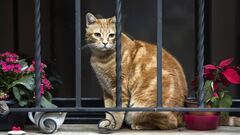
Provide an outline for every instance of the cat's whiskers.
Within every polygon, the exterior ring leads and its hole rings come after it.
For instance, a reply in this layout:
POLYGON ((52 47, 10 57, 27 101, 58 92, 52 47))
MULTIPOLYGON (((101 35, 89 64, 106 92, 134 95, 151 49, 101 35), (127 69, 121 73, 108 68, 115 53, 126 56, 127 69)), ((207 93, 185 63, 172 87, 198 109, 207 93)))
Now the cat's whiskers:
POLYGON ((97 48, 95 44, 86 44, 80 48, 82 49, 80 50, 83 50, 87 48, 89 48, 92 49, 90 48, 94 49, 95 48, 96 49, 97 48))

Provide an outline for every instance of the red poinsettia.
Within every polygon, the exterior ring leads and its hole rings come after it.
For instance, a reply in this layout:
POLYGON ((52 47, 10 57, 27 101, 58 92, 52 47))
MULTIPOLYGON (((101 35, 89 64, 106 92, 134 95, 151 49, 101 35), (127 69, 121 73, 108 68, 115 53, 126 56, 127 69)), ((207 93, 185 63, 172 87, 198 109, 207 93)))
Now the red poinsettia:
MULTIPOLYGON (((204 86, 204 102, 209 105, 213 107, 231 107, 232 103, 232 99, 231 90, 228 90, 228 86, 232 84, 240 84, 240 68, 237 66, 232 66, 233 58, 229 58, 221 61, 220 62, 217 66, 210 64, 204 66, 204 77, 205 81, 204 86)), ((197 77, 193 82, 194 89, 197 90, 197 77)), ((221 116, 226 116, 229 114, 227 113, 221 112, 221 116)), ((198 96, 198 92, 197 91, 196 96, 198 96)))
POLYGON ((229 58, 229 59, 222 60, 217 66, 210 64, 204 66, 204 77, 208 80, 213 80, 215 82, 214 85, 214 89, 217 89, 218 87, 217 83, 221 83, 225 86, 228 86, 230 84, 240 84, 240 80, 239 69, 237 66, 231 66, 229 65, 233 62, 233 58, 229 58))

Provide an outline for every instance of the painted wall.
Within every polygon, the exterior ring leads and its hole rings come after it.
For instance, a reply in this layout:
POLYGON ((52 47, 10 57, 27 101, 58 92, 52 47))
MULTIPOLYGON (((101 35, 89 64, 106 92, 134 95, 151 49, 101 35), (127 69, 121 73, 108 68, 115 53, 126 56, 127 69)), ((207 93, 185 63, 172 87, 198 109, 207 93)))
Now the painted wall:
MULTIPOLYGON (((43 60, 49 64, 53 75, 60 77, 64 83, 54 95, 62 97, 74 97, 74 60, 74 0, 42 0, 41 7, 42 39, 42 52, 43 60)), ((195 54, 196 50, 195 17, 195 0, 166 0, 164 4, 164 47, 177 57, 182 64, 186 74, 190 90, 191 88, 191 81, 195 75, 195 54)), ((0 52, 8 50, 14 50, 24 56, 32 58, 34 49, 34 27, 33 0, 27 0, 21 1, 17 0, 0 0, 0 52)), ((225 0, 210 0, 209 16, 212 18, 209 21, 209 37, 207 43, 209 51, 207 56, 208 62, 216 62, 223 58, 232 57, 237 57, 237 60, 240 61, 239 56, 239 24, 238 13, 240 5, 237 0, 230 0, 226 2, 225 0)), ((135 39, 143 40, 152 43, 156 43, 156 1, 142 0, 123 1, 123 31, 127 33, 135 39)), ((101 97, 101 89, 91 68, 89 62, 90 51, 84 49, 82 63, 82 92, 84 97, 101 97)), ((105 17, 113 16, 115 12, 115 4, 113 0, 106 0, 102 1, 96 0, 82 0, 82 38, 84 41, 85 15, 88 11, 105 17)))

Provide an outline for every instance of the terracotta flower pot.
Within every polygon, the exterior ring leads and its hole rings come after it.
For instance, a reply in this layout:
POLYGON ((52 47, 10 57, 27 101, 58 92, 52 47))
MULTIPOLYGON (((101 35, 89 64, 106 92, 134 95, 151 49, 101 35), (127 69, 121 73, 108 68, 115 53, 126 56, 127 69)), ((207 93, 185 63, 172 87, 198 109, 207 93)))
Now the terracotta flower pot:
POLYGON ((184 114, 185 127, 188 129, 195 130, 212 130, 217 128, 219 124, 219 115, 204 115, 188 114, 184 114))
MULTIPOLYGON (((219 124, 219 118, 220 120, 219 113, 217 112, 188 112, 184 114, 184 119, 186 128, 194 130, 209 130, 216 129, 219 124)), ((185 102, 185 106, 188 107, 196 108, 198 107, 198 103, 196 99, 187 99, 185 102)), ((204 106, 207 108, 211 108, 211 106, 207 104, 207 105, 204 106)))

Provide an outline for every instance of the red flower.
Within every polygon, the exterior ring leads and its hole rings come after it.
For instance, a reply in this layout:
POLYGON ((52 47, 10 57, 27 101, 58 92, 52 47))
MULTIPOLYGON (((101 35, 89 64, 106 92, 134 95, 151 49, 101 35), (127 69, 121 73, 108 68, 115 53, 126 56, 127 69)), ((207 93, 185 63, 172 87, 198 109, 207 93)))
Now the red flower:
MULTIPOLYGON (((217 66, 210 64, 204 66, 204 77, 209 80, 214 80, 214 82, 221 82, 226 86, 228 86, 230 84, 240 84, 240 76, 238 72, 236 71, 239 70, 235 67, 230 66, 233 60, 232 58, 228 58, 230 59, 222 60, 218 66, 217 66)), ((214 87, 217 88, 217 86, 214 87)), ((215 85, 217 85, 216 83, 215 85)))
POLYGON ((213 95, 215 97, 219 97, 218 93, 216 92, 214 92, 213 95))
POLYGON ((18 127, 13 126, 12 129, 12 131, 20 131, 21 129, 22 128, 18 127))
POLYGON ((219 87, 217 82, 213 82, 213 90, 217 90, 219 87))
POLYGON ((223 69, 222 73, 225 77, 227 80, 233 84, 240 84, 240 77, 238 73, 235 69, 231 68, 228 68, 224 70, 223 69))

